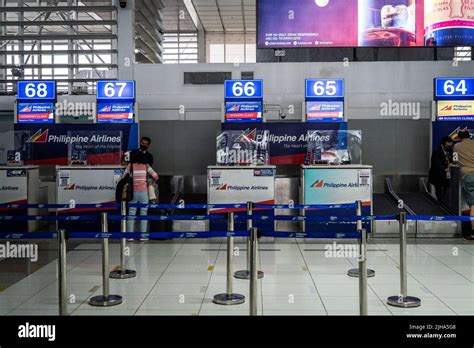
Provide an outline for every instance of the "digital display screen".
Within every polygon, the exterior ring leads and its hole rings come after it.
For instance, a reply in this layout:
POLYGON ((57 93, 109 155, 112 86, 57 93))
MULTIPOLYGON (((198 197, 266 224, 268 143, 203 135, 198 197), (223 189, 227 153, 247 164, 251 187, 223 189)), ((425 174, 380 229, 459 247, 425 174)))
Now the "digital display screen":
POLYGON ((228 102, 225 107, 226 109, 226 122, 263 122, 262 113, 262 102, 228 102))
POLYGON ((306 79, 305 97, 307 101, 330 100, 344 100, 344 79, 306 79))
POLYGON ((50 103, 18 103, 18 114, 17 112, 18 119, 18 123, 54 123, 54 103, 48 102, 50 103))
POLYGON ((435 81, 435 100, 456 100, 454 99, 463 100, 474 99, 474 78, 436 78, 435 81))
POLYGON ((97 81, 97 100, 100 101, 120 100, 125 101, 135 101, 135 81, 97 81))
POLYGON ((287 0, 283 1, 267 0, 258 0, 258 16, 257 32, 259 48, 298 48, 321 47, 411 47, 470 46, 474 45, 474 6, 471 0, 287 0))
POLYGON ((56 81, 18 81, 17 86, 17 101, 27 101, 31 102, 36 101, 56 101, 56 81))
POLYGON ((306 102, 306 117, 308 122, 344 122, 344 102, 332 102, 324 101, 322 102, 306 102))
POLYGON ((225 101, 251 100, 256 101, 263 99, 263 80, 226 80, 225 83, 225 101))
POLYGON ((134 107, 133 102, 124 102, 120 103, 114 102, 116 103, 98 103, 97 121, 100 123, 133 123, 134 107))

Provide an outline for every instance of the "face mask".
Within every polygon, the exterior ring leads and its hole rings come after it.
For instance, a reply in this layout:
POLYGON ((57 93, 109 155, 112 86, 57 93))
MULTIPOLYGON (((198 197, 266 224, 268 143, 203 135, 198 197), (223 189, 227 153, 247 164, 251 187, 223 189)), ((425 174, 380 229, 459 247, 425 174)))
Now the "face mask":
POLYGON ((149 148, 148 147, 144 145, 140 145, 140 149, 141 151, 145 151, 149 148))

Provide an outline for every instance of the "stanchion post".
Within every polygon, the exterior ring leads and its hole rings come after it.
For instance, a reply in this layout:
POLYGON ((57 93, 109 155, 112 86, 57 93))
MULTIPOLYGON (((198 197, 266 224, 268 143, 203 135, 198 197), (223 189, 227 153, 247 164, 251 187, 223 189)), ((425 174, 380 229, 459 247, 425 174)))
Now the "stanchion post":
MULTIPOLYGON (((250 279, 250 270, 249 272, 250 266, 250 237, 248 237, 247 240, 247 266, 245 270, 241 270, 237 271, 234 273, 234 277, 238 279, 250 279)), ((253 202, 247 202, 247 230, 250 235, 250 232, 253 227, 253 222, 252 218, 253 214, 254 204, 253 202)), ((262 278, 264 277, 264 273, 262 271, 258 271, 258 278, 262 278)))
MULTIPOLYGON (((234 247, 233 236, 228 235, 227 240, 227 258, 226 281, 226 293, 220 294, 215 295, 213 299, 214 303, 222 305, 232 305, 241 304, 245 302, 245 296, 240 294, 233 293, 233 251, 234 247)), ((227 230, 230 232, 234 232, 235 221, 234 212, 227 213, 228 226, 227 230)))
POLYGON ((398 217, 399 222, 400 244, 400 295, 396 296, 392 296, 387 299, 388 304, 396 307, 411 308, 418 307, 421 305, 421 301, 419 298, 410 296, 407 295, 407 261, 406 263, 407 255, 407 238, 406 234, 407 216, 406 212, 401 212, 398 217))
MULTIPOLYGON (((109 282, 109 262, 108 243, 109 239, 103 236, 102 241, 102 271, 103 291, 103 295, 94 296, 89 300, 89 304, 93 306, 107 307, 112 306, 118 305, 122 303, 122 297, 118 295, 110 295, 109 282)), ((102 213, 101 216, 102 233, 108 233, 108 222, 107 213, 102 213)))
POLYGON ((366 253, 367 243, 367 231, 364 229, 360 229, 359 232, 361 236, 361 241, 359 251, 359 265, 358 269, 359 273, 359 299, 360 315, 365 317, 368 313, 368 302, 367 293, 368 289, 367 278, 367 257, 366 253))
MULTIPOLYGON (((347 275, 351 277, 359 277, 359 273, 360 273, 358 268, 353 268, 348 271, 347 275)), ((356 216, 362 216, 362 203, 360 200, 355 202, 356 204, 356 216)), ((357 231, 359 235, 363 228, 362 224, 362 220, 357 220, 356 225, 357 231)), ((375 276, 375 271, 371 269, 367 269, 366 276, 370 278, 375 276)), ((359 248, 362 248, 361 244, 362 240, 361 236, 359 239, 359 248)))
MULTIPOLYGON (((120 257, 120 270, 113 271, 109 273, 110 278, 117 279, 127 279, 131 278, 136 277, 136 270, 130 270, 126 268, 126 237, 120 239, 120 245, 121 250, 120 257)), ((122 218, 121 223, 121 232, 126 234, 127 230, 127 220, 122 217, 128 215, 127 214, 127 202, 122 200, 121 205, 121 212, 122 218)))
POLYGON ((58 245, 58 288, 59 310, 59 315, 62 316, 68 315, 67 306, 67 293, 66 270, 67 266, 66 255, 66 236, 65 238, 66 230, 62 229, 58 231, 57 237, 58 245))
POLYGON ((250 243, 250 247, 249 251, 250 255, 250 284, 249 293, 250 301, 249 299, 250 316, 257 316, 257 310, 258 279, 257 260, 257 251, 258 247, 257 230, 255 227, 250 230, 250 237, 249 235, 250 243))

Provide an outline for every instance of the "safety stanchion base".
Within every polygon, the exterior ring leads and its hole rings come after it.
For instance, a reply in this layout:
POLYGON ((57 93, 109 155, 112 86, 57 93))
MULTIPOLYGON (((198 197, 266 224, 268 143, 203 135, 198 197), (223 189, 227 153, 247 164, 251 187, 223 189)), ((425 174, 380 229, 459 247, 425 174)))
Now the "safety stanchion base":
POLYGON ((392 296, 387 299, 387 304, 391 305, 392 306, 404 308, 413 308, 418 307, 421 305, 421 301, 419 298, 410 296, 402 297, 404 296, 392 296))
POLYGON ((123 271, 121 270, 112 271, 109 273, 109 277, 113 279, 127 279, 136 277, 136 273, 137 274, 135 270, 129 270, 127 269, 123 271))
POLYGON ((89 305, 93 306, 102 307, 107 307, 119 305, 123 302, 122 297, 123 296, 115 295, 109 295, 108 297, 101 295, 93 297, 89 300, 89 305))
POLYGON ((233 294, 221 293, 223 294, 218 294, 214 296, 213 301, 213 303, 221 305, 236 305, 240 304, 245 303, 245 297, 244 295, 232 293, 233 294))
MULTIPOLYGON (((239 270, 241 271, 237 271, 234 273, 234 277, 238 279, 250 279, 250 271, 246 270, 239 270)), ((258 279, 260 279, 264 277, 264 272, 260 271, 258 271, 258 279)))
MULTIPOLYGON (((357 268, 353 268, 355 269, 350 269, 347 274, 348 276, 353 277, 359 277, 359 269, 357 268)), ((375 271, 371 269, 367 269, 367 277, 370 278, 375 276, 375 271)))

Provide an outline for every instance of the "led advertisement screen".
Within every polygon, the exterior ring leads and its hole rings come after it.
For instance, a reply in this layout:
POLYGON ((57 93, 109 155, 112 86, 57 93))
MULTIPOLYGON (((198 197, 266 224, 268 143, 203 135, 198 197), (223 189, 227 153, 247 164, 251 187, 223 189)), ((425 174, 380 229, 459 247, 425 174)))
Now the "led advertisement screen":
POLYGON ((265 0, 258 0, 258 48, 353 47, 418 47, 441 46, 474 46, 474 0, 287 0, 283 1, 265 0))

